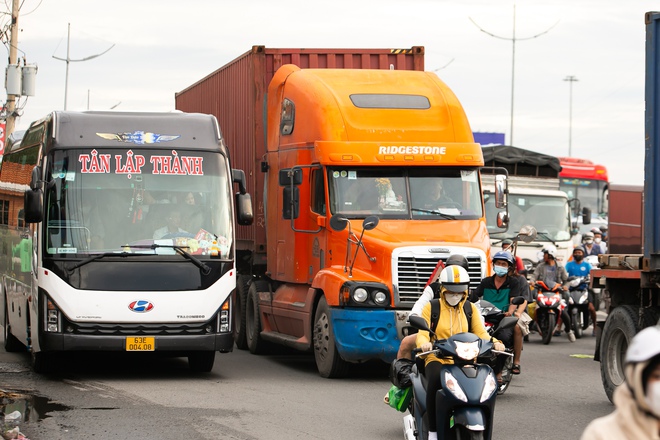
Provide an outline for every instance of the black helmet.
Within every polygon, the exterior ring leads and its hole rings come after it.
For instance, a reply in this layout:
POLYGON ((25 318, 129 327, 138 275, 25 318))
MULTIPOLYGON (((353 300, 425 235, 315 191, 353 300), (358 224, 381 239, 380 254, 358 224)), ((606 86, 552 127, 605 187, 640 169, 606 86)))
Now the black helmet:
POLYGON ((466 257, 460 254, 451 254, 447 259, 445 263, 445 266, 455 265, 463 267, 467 272, 469 269, 468 261, 466 257))

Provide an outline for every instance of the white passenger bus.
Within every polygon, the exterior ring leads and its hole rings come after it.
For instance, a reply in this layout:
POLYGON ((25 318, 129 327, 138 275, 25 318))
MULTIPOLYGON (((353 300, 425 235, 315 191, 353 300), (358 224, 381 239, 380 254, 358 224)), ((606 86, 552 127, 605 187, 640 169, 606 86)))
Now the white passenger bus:
POLYGON ((167 113, 55 112, 31 124, 20 143, 13 144, 5 153, 0 172, 0 243, 1 296, 3 300, 5 349, 9 351, 29 350, 35 372, 45 372, 52 366, 51 355, 58 352, 95 350, 102 351, 153 351, 175 356, 187 356, 192 371, 211 371, 216 351, 229 352, 233 349, 231 297, 236 285, 234 233, 234 205, 239 225, 252 222, 251 197, 246 193, 244 172, 230 168, 227 150, 215 117, 201 114, 167 113), (238 182, 240 191, 233 196, 232 182, 238 182))

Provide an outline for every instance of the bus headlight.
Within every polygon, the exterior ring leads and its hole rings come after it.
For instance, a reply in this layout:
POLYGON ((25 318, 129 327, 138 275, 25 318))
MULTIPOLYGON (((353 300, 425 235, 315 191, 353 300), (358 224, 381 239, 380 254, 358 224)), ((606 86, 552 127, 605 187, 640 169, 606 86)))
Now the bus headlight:
POLYGON ((61 315, 59 310, 52 300, 48 299, 46 302, 46 332, 60 332, 61 315))

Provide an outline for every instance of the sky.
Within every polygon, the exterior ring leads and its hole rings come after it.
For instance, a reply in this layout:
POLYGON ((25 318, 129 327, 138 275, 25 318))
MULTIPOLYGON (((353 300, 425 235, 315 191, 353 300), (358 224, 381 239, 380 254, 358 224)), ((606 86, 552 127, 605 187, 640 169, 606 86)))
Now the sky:
MULTIPOLYGON (((63 108, 67 83, 67 110, 173 111, 174 95, 259 44, 272 48, 398 48, 425 46, 425 70, 434 71, 454 92, 463 105, 474 132, 505 132, 507 144, 547 154, 585 158, 607 166, 611 183, 642 185, 644 177, 644 130, 645 12, 660 8, 650 0, 373 0, 190 0, 186 2, 166 0, 22 0, 18 23, 20 30, 18 45, 20 61, 37 65, 36 96, 21 98, 17 129, 26 129, 32 121, 63 108), (65 62, 52 57, 67 58, 67 30, 70 23, 68 79, 65 62), (103 53, 95 59, 79 60, 103 53), (565 81, 571 75, 578 81, 565 81)), ((11 9, 11 0, 5 0, 0 9, 7 14, 11 9)))

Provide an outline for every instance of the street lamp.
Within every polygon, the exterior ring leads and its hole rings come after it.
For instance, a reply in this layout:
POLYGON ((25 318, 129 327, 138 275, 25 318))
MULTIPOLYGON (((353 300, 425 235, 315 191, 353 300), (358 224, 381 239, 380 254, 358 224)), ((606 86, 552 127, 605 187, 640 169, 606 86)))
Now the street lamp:
POLYGON ((568 152, 568 156, 571 157, 572 143, 572 95, 573 83, 579 81, 574 75, 570 75, 563 79, 569 82, 569 135, 568 152))
POLYGON ((100 56, 108 52, 114 45, 114 44, 109 48, 103 52, 95 55, 90 56, 80 59, 71 59, 69 55, 70 45, 70 23, 68 23, 67 48, 67 54, 66 58, 60 58, 53 55, 52 57, 58 60, 65 61, 66 63, 65 89, 64 106, 64 110, 67 110, 68 83, 69 71, 69 62, 79 62, 89 60, 100 56))

